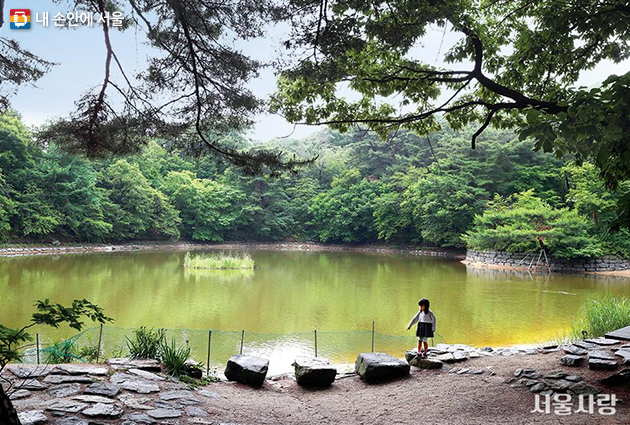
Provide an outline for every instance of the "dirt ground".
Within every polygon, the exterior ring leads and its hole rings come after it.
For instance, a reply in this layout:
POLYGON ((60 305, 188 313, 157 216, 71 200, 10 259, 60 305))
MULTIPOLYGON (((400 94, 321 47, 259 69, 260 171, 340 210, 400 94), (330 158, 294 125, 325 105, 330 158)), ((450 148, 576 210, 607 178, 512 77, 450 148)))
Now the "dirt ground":
MULTIPOLYGON (((290 376, 267 382, 258 390, 235 383, 223 382, 206 387, 220 395, 206 404, 214 423, 259 424, 414 424, 421 423, 436 424, 630 424, 630 388, 610 390, 596 382, 613 372, 590 371, 587 367, 573 368, 559 366, 559 359, 564 353, 543 354, 475 358, 454 366, 485 370, 482 375, 448 373, 447 370, 421 370, 413 368, 408 378, 374 384, 363 383, 356 375, 338 380, 329 388, 317 390, 301 388, 290 376), (581 375, 585 381, 607 394, 616 394, 618 400, 615 414, 611 416, 598 414, 596 405, 594 414, 575 413, 565 416, 557 416, 552 405, 550 413, 531 413, 535 406, 535 397, 527 387, 511 388, 505 381, 513 376, 516 368, 533 368, 543 373, 560 368, 571 374, 581 375), (491 370, 497 374, 491 377, 491 370)), ((571 411, 579 406, 576 400, 571 411)))

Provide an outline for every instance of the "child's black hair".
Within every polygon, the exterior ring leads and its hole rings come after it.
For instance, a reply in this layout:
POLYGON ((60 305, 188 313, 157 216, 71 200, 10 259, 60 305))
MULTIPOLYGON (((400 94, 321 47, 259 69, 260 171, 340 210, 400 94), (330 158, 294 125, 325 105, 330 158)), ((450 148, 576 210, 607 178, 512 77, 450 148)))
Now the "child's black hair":
POLYGON ((430 305, 430 301, 428 299, 424 298, 418 302, 419 307, 420 306, 424 305, 425 306, 425 310, 424 310, 428 315, 430 305))

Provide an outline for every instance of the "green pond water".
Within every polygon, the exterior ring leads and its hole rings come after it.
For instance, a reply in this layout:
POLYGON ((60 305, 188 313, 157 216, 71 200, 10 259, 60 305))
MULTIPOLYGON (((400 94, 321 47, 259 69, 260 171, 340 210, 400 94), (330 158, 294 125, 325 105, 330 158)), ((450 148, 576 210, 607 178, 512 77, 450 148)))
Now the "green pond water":
MULTIPOLYGON (((374 349, 402 356, 404 350, 417 345, 414 330, 406 331, 406 326, 416 311, 418 298, 429 298, 437 319, 437 335, 433 342, 462 343, 477 346, 503 346, 541 342, 556 338, 568 329, 570 321, 585 300, 602 297, 608 291, 616 295, 630 296, 630 278, 565 275, 534 275, 493 270, 468 268, 455 260, 407 255, 349 252, 248 251, 256 262, 256 269, 248 271, 189 270, 183 267, 184 251, 153 251, 0 258, 0 323, 16 328, 30 320, 35 300, 49 298, 55 302, 66 303, 78 298, 85 298, 101 306, 116 322, 104 328, 103 346, 107 356, 125 354, 125 337, 139 326, 169 329, 169 337, 190 345, 197 360, 207 361, 208 330, 212 330, 210 366, 220 367, 230 355, 240 352, 241 330, 245 330, 243 353, 268 356, 271 360, 270 373, 288 370, 295 355, 314 353, 314 329, 318 335, 318 353, 336 363, 352 362, 358 353, 371 350, 373 320, 375 324, 374 349)), ((37 328, 44 346, 75 334, 70 328, 55 329, 37 328)), ((98 328, 91 328, 78 339, 78 345, 97 344, 98 328)))

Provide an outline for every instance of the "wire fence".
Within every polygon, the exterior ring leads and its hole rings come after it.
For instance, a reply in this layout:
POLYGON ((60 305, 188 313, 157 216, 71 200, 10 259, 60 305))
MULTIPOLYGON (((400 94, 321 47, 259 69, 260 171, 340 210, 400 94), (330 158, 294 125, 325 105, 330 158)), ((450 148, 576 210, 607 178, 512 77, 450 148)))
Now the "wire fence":
MULTIPOLYGON (((363 331, 318 331, 287 333, 282 334, 251 332, 245 330, 235 331, 188 329, 165 329, 166 341, 170 343, 173 339, 177 345, 188 345, 191 349, 191 358, 205 365, 208 370, 221 370, 231 356, 239 353, 264 357, 270 360, 269 374, 288 372, 296 356, 308 356, 325 357, 333 363, 350 363, 354 361, 358 353, 374 351, 389 353, 401 357, 405 350, 414 347, 417 343, 411 330, 409 336, 390 335, 377 332, 373 323, 372 329, 363 331)), ((128 355, 127 339, 133 340, 135 329, 110 326, 102 326, 89 328, 69 338, 59 341, 52 338, 44 333, 37 333, 35 342, 24 349, 23 363, 95 362, 128 355)), ((446 342, 437 333, 431 344, 446 342)))

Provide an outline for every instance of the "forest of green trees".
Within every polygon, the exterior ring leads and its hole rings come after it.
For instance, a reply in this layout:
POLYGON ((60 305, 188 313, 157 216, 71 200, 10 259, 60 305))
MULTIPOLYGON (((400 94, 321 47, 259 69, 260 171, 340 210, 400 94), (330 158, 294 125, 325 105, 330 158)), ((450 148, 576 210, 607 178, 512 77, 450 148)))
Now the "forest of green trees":
POLYGON ((456 133, 447 128, 423 138, 403 131, 387 142, 368 132, 340 133, 324 130, 303 140, 279 139, 261 145, 235 134, 222 142, 239 149, 262 147, 283 150, 287 155, 308 158, 318 156, 314 165, 280 177, 248 176, 215 156, 190 157, 173 148, 168 141, 152 141, 139 155, 91 161, 64 152, 54 146, 42 146, 14 112, 0 116, 0 239, 5 243, 49 242, 56 239, 69 242, 93 242, 168 239, 204 241, 271 241, 292 239, 332 243, 386 243, 531 252, 539 250, 541 242, 553 254, 562 257, 599 256, 605 254, 630 255, 630 234, 626 228, 629 212, 623 209, 630 197, 630 184, 623 182, 613 189, 606 186, 592 163, 579 165, 533 150, 533 142, 516 138, 512 133, 495 130, 485 132, 473 151, 470 146, 471 130, 456 133))

